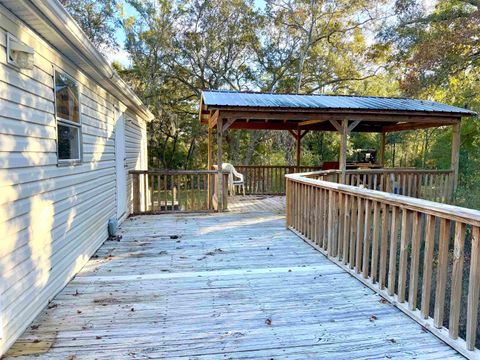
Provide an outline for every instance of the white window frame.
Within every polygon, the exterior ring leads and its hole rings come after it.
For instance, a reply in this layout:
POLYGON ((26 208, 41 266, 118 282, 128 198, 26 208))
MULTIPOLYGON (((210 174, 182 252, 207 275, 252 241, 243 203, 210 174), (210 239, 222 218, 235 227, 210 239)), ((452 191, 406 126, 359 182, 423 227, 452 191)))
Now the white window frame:
POLYGON ((83 149, 82 132, 81 109, 81 95, 80 86, 79 82, 65 72, 53 66, 53 79, 54 101, 54 110, 56 122, 57 161, 57 166, 65 166, 72 165, 81 164, 83 160, 83 149), (78 91, 79 122, 78 123, 68 120, 61 118, 57 113, 57 103, 56 80, 56 76, 57 72, 64 76, 68 78, 76 84, 78 91), (60 125, 77 128, 78 132, 78 150, 79 158, 75 159, 59 159, 58 129, 58 125, 60 125))

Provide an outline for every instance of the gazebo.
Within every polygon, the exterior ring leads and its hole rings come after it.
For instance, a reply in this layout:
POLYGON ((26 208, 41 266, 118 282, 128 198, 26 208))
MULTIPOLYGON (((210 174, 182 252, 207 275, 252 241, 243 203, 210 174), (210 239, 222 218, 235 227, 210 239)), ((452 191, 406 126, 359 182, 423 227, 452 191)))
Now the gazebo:
MULTIPOLYGON (((217 167, 221 170, 222 158, 222 138, 228 129, 281 130, 287 131, 296 139, 297 166, 300 166, 301 148, 301 139, 310 131, 331 131, 338 132, 341 138, 339 160, 340 181, 344 184, 347 168, 347 147, 348 137, 351 132, 369 132, 380 133, 380 163, 384 164, 385 148, 385 134, 392 132, 446 126, 452 126, 451 170, 453 174, 451 188, 455 189, 458 182, 459 150, 460 142, 460 123, 462 118, 477 115, 473 111, 432 101, 402 98, 362 96, 320 95, 306 95, 209 90, 202 92, 200 103, 200 122, 208 126, 208 170, 213 169, 213 129, 216 128, 217 148, 217 167)), ((218 176, 216 186, 222 188, 222 176, 218 176)), ((223 204, 220 191, 217 197, 218 204, 223 204)))

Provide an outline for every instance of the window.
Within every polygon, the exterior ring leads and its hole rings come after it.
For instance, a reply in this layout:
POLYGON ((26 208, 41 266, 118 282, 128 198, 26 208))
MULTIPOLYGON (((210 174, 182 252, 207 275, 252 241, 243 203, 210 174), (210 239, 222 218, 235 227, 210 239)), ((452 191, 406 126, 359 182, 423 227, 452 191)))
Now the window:
POLYGON ((81 128, 79 102, 79 90, 78 85, 73 79, 55 70, 55 110, 57 122, 57 150, 59 163, 79 162, 81 159, 81 128))

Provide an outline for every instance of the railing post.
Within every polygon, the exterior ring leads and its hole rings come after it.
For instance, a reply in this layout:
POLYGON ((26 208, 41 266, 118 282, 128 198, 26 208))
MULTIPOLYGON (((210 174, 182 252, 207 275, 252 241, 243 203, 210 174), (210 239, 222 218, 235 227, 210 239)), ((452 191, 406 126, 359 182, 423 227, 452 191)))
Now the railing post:
POLYGON ((140 193, 139 174, 137 173, 132 173, 132 178, 133 190, 132 188, 133 194, 133 213, 136 214, 140 213, 140 204, 141 198, 140 193))
POLYGON ((228 178, 229 174, 227 173, 223 173, 223 196, 222 194, 223 202, 223 210, 227 210, 228 208, 228 178))
POLYGON ((223 179, 222 172, 223 174, 222 165, 222 150, 223 143, 222 145, 223 135, 223 119, 219 116, 217 123, 217 171, 218 171, 216 179, 217 181, 216 187, 217 191, 216 190, 217 204, 217 211, 222 212, 223 210, 223 179))
POLYGON ((453 171, 452 178, 452 194, 455 194, 457 188, 458 182, 459 165, 460 141, 460 121, 452 126, 452 132, 451 167, 452 173, 453 171))

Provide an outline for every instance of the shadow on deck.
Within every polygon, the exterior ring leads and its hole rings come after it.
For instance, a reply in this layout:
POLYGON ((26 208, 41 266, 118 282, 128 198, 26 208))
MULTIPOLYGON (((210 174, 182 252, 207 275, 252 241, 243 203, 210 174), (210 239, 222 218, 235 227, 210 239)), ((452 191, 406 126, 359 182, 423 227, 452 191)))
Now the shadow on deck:
POLYGON ((107 359, 182 358, 324 358, 329 359, 400 358, 442 359, 461 357, 455 351, 341 269, 285 228, 283 213, 284 197, 232 198, 230 212, 219 214, 182 214, 139 216, 128 219, 121 227, 122 241, 107 241, 71 283, 53 300, 6 356, 35 355, 37 359, 107 359))

